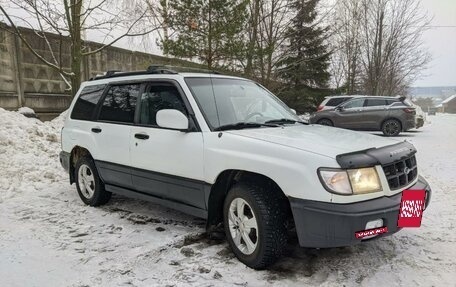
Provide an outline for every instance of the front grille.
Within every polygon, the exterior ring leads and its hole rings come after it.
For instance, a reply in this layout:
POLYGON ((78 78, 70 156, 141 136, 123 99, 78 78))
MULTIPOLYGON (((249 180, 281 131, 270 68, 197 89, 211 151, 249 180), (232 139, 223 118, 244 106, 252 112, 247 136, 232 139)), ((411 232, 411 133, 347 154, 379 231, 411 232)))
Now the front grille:
POLYGON ((390 189, 393 190, 399 189, 406 186, 416 178, 418 173, 417 170, 417 163, 414 155, 404 160, 397 161, 393 163, 387 164, 382 166, 389 184, 390 189))

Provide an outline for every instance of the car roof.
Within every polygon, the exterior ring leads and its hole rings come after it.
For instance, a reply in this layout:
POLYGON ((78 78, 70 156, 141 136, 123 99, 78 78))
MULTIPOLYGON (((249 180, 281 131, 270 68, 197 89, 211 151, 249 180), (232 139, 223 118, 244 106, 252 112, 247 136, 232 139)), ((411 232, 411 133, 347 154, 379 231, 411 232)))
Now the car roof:
POLYGON ((339 96, 330 96, 326 97, 327 99, 336 98, 343 98, 347 97, 354 98, 372 98, 393 99, 397 100, 400 98, 389 96, 382 96, 364 95, 341 95, 339 96))
POLYGON ((340 98, 355 97, 352 95, 337 95, 333 96, 327 96, 324 98, 329 99, 336 98, 340 98))
POLYGON ((102 76, 82 83, 81 87, 96 85, 113 83, 127 81, 137 81, 153 79, 171 79, 194 78, 216 78, 233 79, 251 81, 251 80, 244 78, 226 75, 209 73, 183 72, 185 73, 177 73, 149 74, 145 73, 145 74, 130 75, 126 74, 125 76, 117 75, 114 77, 106 77, 102 76))

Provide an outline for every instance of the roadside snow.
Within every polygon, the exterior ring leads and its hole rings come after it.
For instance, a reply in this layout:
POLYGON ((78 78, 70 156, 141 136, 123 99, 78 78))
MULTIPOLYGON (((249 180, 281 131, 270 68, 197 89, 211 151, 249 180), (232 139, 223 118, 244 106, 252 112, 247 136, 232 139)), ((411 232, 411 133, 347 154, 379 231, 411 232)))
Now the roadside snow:
POLYGON ((228 285, 257 286, 297 286, 310 285, 333 286, 398 286, 453 286, 456 279, 456 235, 454 219, 456 214, 456 115, 429 116, 430 124, 417 131, 404 134, 401 138, 409 140, 418 148, 417 157, 420 171, 431 183, 434 193, 430 207, 425 211, 422 227, 417 229, 406 229, 392 236, 368 242, 354 247, 320 250, 298 248, 294 239, 289 245, 285 257, 268 271, 253 271, 236 261, 226 243, 209 240, 204 234, 204 221, 146 202, 115 196, 106 206, 95 208, 85 206, 78 197, 74 186, 69 185, 67 176, 60 166, 58 156, 60 149, 60 132, 64 116, 46 124, 0 108, 0 281, 2 286, 187 286, 228 285))
POLYGON ((33 109, 26 107, 22 107, 18 109, 18 113, 25 115, 35 115, 36 118, 35 111, 33 109))

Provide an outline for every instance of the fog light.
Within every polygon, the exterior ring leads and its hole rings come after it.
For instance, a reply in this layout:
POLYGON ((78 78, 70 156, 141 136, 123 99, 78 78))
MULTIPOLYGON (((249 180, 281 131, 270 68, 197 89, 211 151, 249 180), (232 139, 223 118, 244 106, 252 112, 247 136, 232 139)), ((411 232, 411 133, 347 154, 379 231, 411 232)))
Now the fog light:
MULTIPOLYGON (((371 229, 383 227, 383 219, 379 219, 375 220, 367 222, 366 227, 365 225, 365 230, 369 230, 371 229)), ((378 236, 378 234, 376 235, 374 235, 363 237, 363 239, 367 239, 372 238, 378 236)))

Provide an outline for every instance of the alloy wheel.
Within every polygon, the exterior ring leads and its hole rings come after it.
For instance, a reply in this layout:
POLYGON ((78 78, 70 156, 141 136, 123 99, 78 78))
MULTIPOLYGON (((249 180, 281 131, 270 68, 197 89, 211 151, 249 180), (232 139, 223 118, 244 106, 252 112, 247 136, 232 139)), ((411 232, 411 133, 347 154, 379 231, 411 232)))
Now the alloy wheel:
POLYGON ((258 224, 255 216, 251 207, 244 199, 240 198, 236 198, 230 203, 228 218, 230 234, 236 247, 240 250, 243 254, 248 255, 252 254, 256 249, 258 244, 258 224))
POLYGON ((92 171, 88 165, 84 164, 83 164, 79 167, 78 174, 78 184, 80 189, 83 196, 88 199, 92 198, 93 195, 95 191, 95 182, 94 175, 92 171))

